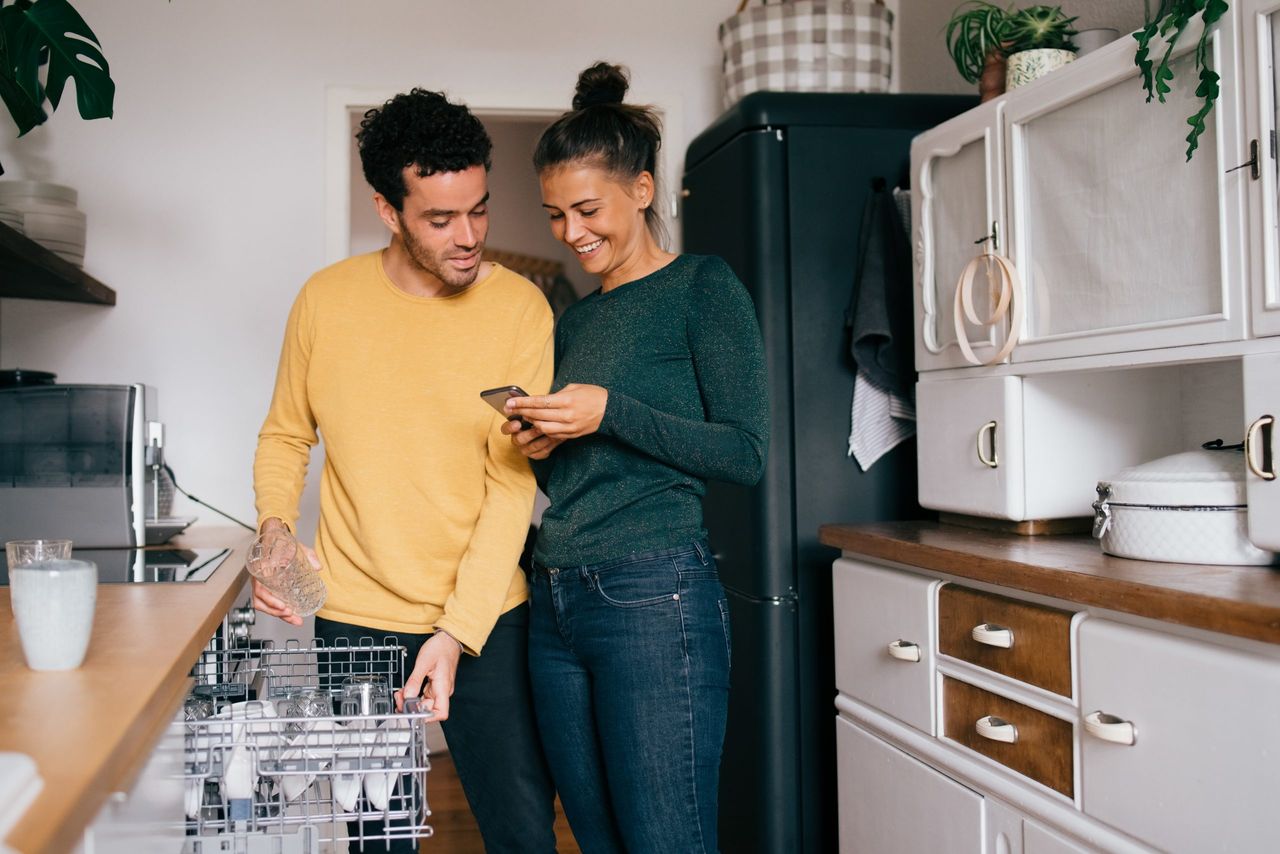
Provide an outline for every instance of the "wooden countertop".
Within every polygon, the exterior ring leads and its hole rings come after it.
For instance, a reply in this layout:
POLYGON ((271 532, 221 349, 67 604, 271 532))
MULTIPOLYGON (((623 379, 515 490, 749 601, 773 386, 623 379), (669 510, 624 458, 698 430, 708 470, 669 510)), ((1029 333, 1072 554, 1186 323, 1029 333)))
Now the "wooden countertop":
POLYGON ((99 586, 94 626, 86 661, 79 669, 67 672, 36 672, 26 668, 6 586, 0 591, 0 750, 29 754, 37 764, 44 787, 4 842, 19 852, 61 852, 73 849, 109 794, 128 789, 185 696, 190 670, 248 578, 243 568, 250 534, 240 528, 198 528, 176 539, 172 545, 194 548, 232 548, 232 552, 204 583, 106 584, 99 586))
POLYGON ((1087 536, 1054 536, 1028 537, 990 532, 933 522, 920 521, 822 526, 820 542, 853 554, 888 560, 1036 594, 1236 636, 1280 644, 1280 568, 1177 564, 1121 559, 1103 554, 1096 542, 1087 536))

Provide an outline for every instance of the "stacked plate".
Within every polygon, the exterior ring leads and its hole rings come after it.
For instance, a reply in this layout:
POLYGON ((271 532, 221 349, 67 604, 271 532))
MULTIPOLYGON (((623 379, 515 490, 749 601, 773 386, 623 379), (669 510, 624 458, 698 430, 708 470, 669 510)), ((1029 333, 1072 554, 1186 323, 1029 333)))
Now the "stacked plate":
POLYGON ((2 212, 7 208, 16 211, 21 218, 20 231, 69 262, 80 267, 83 263, 86 229, 86 215, 76 208, 77 193, 71 188, 46 182, 13 180, 0 182, 0 221, 8 223, 2 212))

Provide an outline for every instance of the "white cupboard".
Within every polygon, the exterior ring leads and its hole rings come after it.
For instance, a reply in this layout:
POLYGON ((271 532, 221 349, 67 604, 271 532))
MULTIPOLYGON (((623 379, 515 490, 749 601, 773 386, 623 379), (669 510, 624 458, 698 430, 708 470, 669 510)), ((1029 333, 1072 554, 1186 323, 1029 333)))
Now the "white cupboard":
POLYGON ((1277 81, 1277 52, 1280 48, 1280 0, 1239 0, 1243 33, 1244 79, 1252 85, 1245 98, 1246 129, 1245 136, 1251 145, 1257 144, 1258 179, 1252 182, 1249 212, 1251 220, 1250 236, 1251 328, 1255 337, 1280 334, 1280 189, 1277 173, 1277 118, 1280 107, 1277 81))
POLYGON ((869 734, 841 716, 836 718, 839 830, 839 851, 843 854, 868 854, 872 852, 928 852, 932 854, 973 854, 983 849, 983 797, 943 774, 869 734))
POLYGON ((1280 704, 1280 672, 1276 660, 1100 619, 1089 619, 1079 628, 1080 704, 1084 733, 1080 747, 1082 806, 1085 813, 1168 852, 1270 851, 1280 837, 1280 812, 1274 803, 1280 788, 1280 732, 1275 725, 1280 704))
POLYGON ((1186 117, 1195 112, 1193 53, 1194 32, 1180 40, 1184 52, 1173 64, 1178 83, 1164 104, 1147 104, 1133 61, 1133 41, 1126 39, 1009 97, 1004 112, 1011 257, 1022 275, 1026 298, 1026 321, 1012 360, 1026 361, 1221 341, 1243 337, 1243 217, 1249 170, 1231 170, 1248 146, 1241 139, 1234 25, 1230 16, 1211 38, 1213 66, 1222 74, 1221 93, 1191 162, 1185 162, 1186 117))
POLYGON ((1251 355, 1244 360, 1244 374, 1246 484, 1250 538, 1260 548, 1280 551, 1280 461, 1280 353, 1251 355))
MULTIPOLYGON (((1004 240, 1004 198, 1001 117, 1002 103, 990 102, 917 137, 912 144, 914 183, 912 220, 915 224, 915 274, 918 285, 915 312, 918 333, 915 346, 916 366, 920 370, 967 365, 958 345, 954 324, 954 293, 960 273, 988 238, 1003 252, 1004 240)), ((1002 346, 1005 338, 1000 329, 977 327, 966 322, 962 324, 976 357, 986 360, 1002 346)), ((975 308, 980 314, 987 315, 991 306, 979 297, 975 308)))
POLYGON ((926 733, 934 734, 933 658, 936 645, 934 610, 936 579, 841 558, 834 566, 833 586, 835 621, 834 630, 837 689, 873 706, 926 733))

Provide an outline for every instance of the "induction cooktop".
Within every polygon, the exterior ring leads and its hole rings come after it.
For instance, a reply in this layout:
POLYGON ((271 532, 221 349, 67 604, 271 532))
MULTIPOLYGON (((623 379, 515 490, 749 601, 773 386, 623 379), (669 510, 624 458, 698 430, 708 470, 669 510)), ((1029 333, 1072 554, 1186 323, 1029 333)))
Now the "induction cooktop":
MULTIPOLYGON (((230 553, 230 549, 195 549, 173 548, 151 549, 73 549, 72 558, 91 561, 97 564, 99 583, 135 583, 202 582, 208 579, 230 553)), ((0 585, 8 585, 7 567, 0 561, 0 585)))

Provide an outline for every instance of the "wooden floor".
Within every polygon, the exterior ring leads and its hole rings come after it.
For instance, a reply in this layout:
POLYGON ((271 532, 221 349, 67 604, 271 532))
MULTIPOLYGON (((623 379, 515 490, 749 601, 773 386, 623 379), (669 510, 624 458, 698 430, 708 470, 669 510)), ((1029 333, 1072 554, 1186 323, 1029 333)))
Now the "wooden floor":
MULTIPOLYGON (((448 754, 431 755, 431 769, 427 776, 428 801, 432 813, 429 820, 434 830, 433 836, 423 841, 420 847, 421 854, 484 854, 484 848, 478 828, 467 804, 451 758, 448 754)), ((557 800, 555 828, 558 854, 579 854, 579 850, 557 800)))

